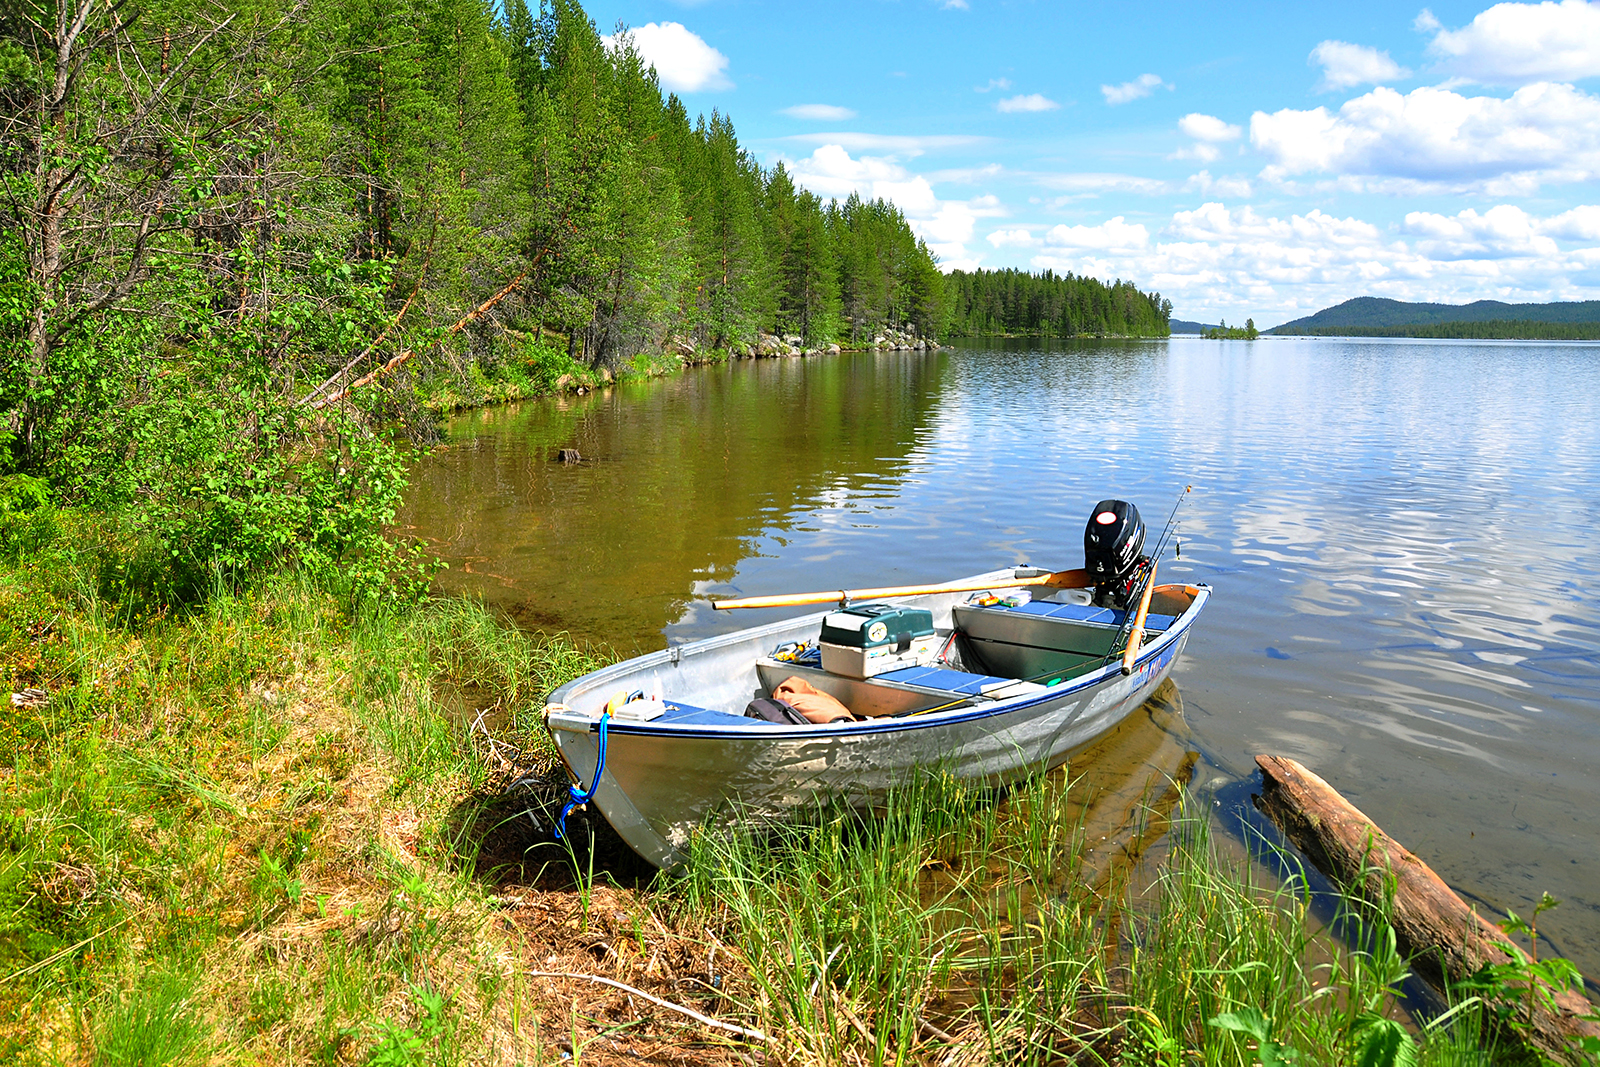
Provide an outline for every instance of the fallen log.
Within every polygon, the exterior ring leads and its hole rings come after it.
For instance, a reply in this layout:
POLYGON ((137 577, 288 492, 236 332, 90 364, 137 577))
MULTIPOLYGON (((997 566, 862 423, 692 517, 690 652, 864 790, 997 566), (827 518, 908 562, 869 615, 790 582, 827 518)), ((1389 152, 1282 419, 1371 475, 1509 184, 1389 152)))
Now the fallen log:
MULTIPOLYGON (((1393 888, 1390 917, 1399 949, 1410 961, 1413 971, 1439 989, 1464 980, 1486 965, 1512 964, 1528 958, 1504 933, 1470 908, 1424 862, 1391 838, 1322 779, 1292 759, 1263 755, 1255 758, 1262 773, 1262 790, 1253 801, 1320 871, 1353 896, 1372 905, 1382 905, 1393 888)), ((1580 1039, 1600 1036, 1600 1025, 1594 1021, 1595 1006, 1575 990, 1548 990, 1551 996, 1522 999, 1518 1009, 1528 1025, 1516 1032, 1530 1048, 1559 1061, 1583 1062, 1575 1056, 1580 1039)))

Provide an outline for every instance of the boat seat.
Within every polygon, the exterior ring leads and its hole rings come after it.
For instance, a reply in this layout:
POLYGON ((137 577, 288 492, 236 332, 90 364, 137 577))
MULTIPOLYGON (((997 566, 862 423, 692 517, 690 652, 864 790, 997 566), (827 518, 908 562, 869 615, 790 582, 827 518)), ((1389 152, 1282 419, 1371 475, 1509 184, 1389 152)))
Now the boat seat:
POLYGON ((953 697, 980 699, 981 689, 1017 683, 1015 678, 976 674, 937 667, 909 667, 881 674, 869 679, 855 679, 833 674, 819 668, 802 666, 792 662, 764 659, 757 662, 757 670, 763 689, 762 695, 767 695, 787 677, 797 676, 837 699, 858 716, 873 717, 904 715, 926 710, 929 706, 948 702, 953 697))
MULTIPOLYGON (((1065 603, 1043 600, 1015 606, 999 604, 984 606, 958 604, 953 607, 953 621, 961 635, 961 652, 964 662, 973 667, 997 674, 1022 678, 1075 677, 1100 667, 1117 651, 1124 625, 1129 622, 1128 612, 1081 603, 1065 603)), ((1149 614, 1146 620, 1147 633, 1162 633, 1175 623, 1176 616, 1149 614)))
MULTIPOLYGON (((1127 620, 1127 613, 1121 610, 1074 603, 1065 604, 1046 601, 1035 601, 1015 607, 998 604, 979 608, 958 604, 959 610, 1006 613, 1121 628, 1127 620)), ((1146 631, 1165 632, 1176 620, 1176 616, 1148 613, 1146 619, 1146 631)))

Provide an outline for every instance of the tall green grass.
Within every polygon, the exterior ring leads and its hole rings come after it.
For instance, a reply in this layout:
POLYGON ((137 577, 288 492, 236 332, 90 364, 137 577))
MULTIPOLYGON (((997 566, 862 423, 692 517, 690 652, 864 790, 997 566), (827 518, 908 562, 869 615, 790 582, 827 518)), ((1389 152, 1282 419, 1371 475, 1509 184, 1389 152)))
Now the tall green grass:
POLYGON ((895 1064, 914 1062, 1036 1064, 1072 1062, 1189 1065, 1359 1064, 1363 1067, 1491 1062, 1481 1050, 1482 1010, 1468 1002, 1438 1025, 1420 1028, 1405 1021, 1398 999, 1406 971, 1385 916, 1347 900, 1339 905, 1346 944, 1331 939, 1314 918, 1304 881, 1263 885, 1249 861, 1229 859, 1212 844, 1206 819, 1189 805, 1145 828, 1167 842, 1153 872, 1123 866, 1107 880, 1079 877, 1084 848, 1072 786, 1060 775, 1037 775, 1005 797, 935 773, 906 784, 876 814, 825 805, 800 825, 760 828, 739 824, 697 836, 676 898, 740 953, 749 977, 747 1010, 766 1032, 782 1035, 783 1055, 797 1062, 895 1064))
POLYGON ((405 609, 356 609, 290 573, 238 593, 221 583, 186 609, 150 613, 108 596, 91 558, 0 564, 0 771, 0 1062, 123 1064, 382 1062, 470 1062, 487 1034, 510 1029, 511 1002, 521 994, 486 885, 455 858, 456 809, 495 789, 496 751, 472 725, 480 710, 495 709, 506 724, 533 721, 544 691, 598 663, 562 639, 519 633, 470 601, 431 601, 405 609), (27 687, 45 689, 50 699, 41 707, 13 707, 5 695, 27 687))

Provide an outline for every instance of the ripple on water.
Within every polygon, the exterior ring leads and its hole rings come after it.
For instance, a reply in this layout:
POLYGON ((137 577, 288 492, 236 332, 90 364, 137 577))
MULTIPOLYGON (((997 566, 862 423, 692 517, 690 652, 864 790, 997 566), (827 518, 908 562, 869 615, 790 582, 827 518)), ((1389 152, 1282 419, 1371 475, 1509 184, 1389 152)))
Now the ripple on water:
POLYGON ((1183 560, 1163 559, 1162 572, 1218 590, 1177 672, 1197 741, 1217 764, 1243 772, 1258 751, 1303 758, 1449 879, 1495 907, 1523 909, 1545 889, 1566 902, 1541 923, 1590 975, 1600 975, 1600 745, 1600 598, 1595 597, 1600 494, 1590 491, 1600 460, 1600 347, 1274 339, 1247 346, 1201 342, 1010 345, 708 368, 673 379, 461 417, 448 447, 421 462, 401 520, 457 564, 440 583, 627 650, 734 629, 785 613, 709 613, 693 596, 928 581, 1016 562, 1077 566, 1088 507, 1108 495, 1139 502, 1155 542, 1183 485, 1195 487, 1180 509, 1183 560), (553 448, 576 446, 584 464, 552 464, 553 448))

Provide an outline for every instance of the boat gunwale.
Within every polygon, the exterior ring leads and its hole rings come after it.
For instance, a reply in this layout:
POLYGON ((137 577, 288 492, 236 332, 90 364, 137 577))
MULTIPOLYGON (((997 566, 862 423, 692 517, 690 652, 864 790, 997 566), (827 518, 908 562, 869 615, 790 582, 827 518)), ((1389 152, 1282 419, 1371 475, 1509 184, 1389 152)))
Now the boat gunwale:
MULTIPOLYGON (((609 732, 645 737, 789 740, 794 738, 851 737, 947 727, 1027 709, 1074 696, 1122 676, 1120 662, 1110 662, 1067 683, 1003 700, 953 708, 943 712, 913 713, 837 723, 788 726, 762 722, 717 725, 609 719, 609 732)), ((551 693, 549 703, 562 706, 562 696, 583 682, 586 690, 609 678, 627 675, 648 667, 675 662, 674 653, 681 657, 688 648, 701 655, 724 645, 744 643, 768 631, 787 630, 811 618, 819 619, 835 609, 830 609, 716 636, 635 657, 570 681, 551 693)), ((1169 646, 1182 639, 1210 598, 1212 586, 1202 583, 1170 583, 1197 590, 1193 601, 1157 639, 1141 647, 1130 676, 1164 653, 1169 646)), ((548 714, 547 728, 575 733, 597 733, 600 716, 548 714)), ((991 579, 1012 569, 1008 568, 960 581, 991 579)))

